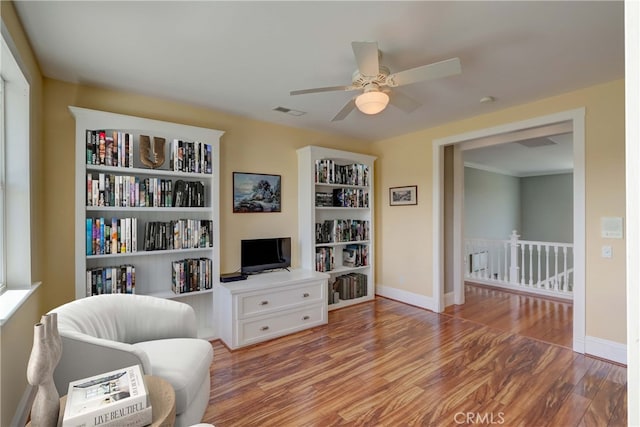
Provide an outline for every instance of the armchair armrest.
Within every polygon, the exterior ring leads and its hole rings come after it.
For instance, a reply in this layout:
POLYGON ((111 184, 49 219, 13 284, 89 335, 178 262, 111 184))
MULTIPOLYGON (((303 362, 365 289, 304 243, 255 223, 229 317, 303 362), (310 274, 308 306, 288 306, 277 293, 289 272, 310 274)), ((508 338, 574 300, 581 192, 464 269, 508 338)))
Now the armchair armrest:
POLYGON ((150 361, 146 353, 132 345, 94 337, 82 333, 71 331, 67 331, 61 334, 63 350, 63 356, 54 372, 54 381, 60 397, 67 394, 69 382, 125 367, 139 364, 144 374, 152 374, 150 361))

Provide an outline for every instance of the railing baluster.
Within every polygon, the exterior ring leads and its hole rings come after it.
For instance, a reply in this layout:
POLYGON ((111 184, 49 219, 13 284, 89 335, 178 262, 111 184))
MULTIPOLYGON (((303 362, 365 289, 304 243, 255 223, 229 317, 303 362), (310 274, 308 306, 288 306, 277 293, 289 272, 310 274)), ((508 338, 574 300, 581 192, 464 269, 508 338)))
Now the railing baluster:
POLYGON ((508 282, 508 267, 509 269, 508 256, 509 252, 508 247, 508 242, 504 242, 503 246, 504 250, 504 269, 503 280, 504 282, 508 282))
POLYGON ((496 270, 496 260, 499 254, 499 249, 496 242, 492 242, 491 245, 491 267, 489 277, 490 280, 495 280, 496 278, 495 272, 496 270))
POLYGON ((564 259, 563 278, 561 290, 563 291, 567 291, 568 290, 567 281, 568 277, 567 276, 568 272, 567 265, 567 246, 564 246, 563 249, 564 259))
POLYGON ((524 244, 520 244, 521 250, 521 261, 520 266, 521 274, 521 278, 520 282, 521 286, 525 286, 525 268, 524 270, 525 262, 525 253, 526 247, 524 244))
POLYGON ((540 287, 541 279, 541 244, 537 244, 537 278, 536 287, 538 288, 540 287))
POLYGON ((500 279, 500 274, 502 270, 501 267, 501 258, 502 260, 500 242, 496 242, 496 263, 497 263, 495 275, 494 274, 495 280, 499 281, 500 279))
POLYGON ((533 246, 534 245, 530 244, 528 245, 529 249, 529 286, 533 286, 533 246))
POLYGON ((558 246, 554 244, 554 256, 555 260, 554 275, 555 276, 554 283, 554 290, 558 290, 558 246))
POLYGON ((545 245, 546 266, 546 271, 545 280, 546 282, 545 287, 546 289, 550 289, 550 283, 549 264, 549 245, 545 245))

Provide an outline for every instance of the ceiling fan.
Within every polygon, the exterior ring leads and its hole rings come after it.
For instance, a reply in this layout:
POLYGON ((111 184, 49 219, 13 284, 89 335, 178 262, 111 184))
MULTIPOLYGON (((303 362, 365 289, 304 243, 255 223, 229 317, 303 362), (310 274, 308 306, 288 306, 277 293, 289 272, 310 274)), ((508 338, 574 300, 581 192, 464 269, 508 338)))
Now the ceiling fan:
POLYGON ((349 101, 331 121, 337 121, 342 120, 356 107, 365 114, 376 114, 384 110, 389 103, 406 112, 412 112, 422 104, 397 90, 390 90, 392 88, 417 82, 445 77, 461 73, 461 66, 459 58, 452 58, 447 60, 417 67, 391 74, 388 68, 379 64, 380 53, 377 42, 352 42, 352 47, 358 67, 352 76, 352 84, 347 86, 335 86, 291 91, 289 95, 296 95, 335 91, 351 91, 360 90, 364 92, 349 101))

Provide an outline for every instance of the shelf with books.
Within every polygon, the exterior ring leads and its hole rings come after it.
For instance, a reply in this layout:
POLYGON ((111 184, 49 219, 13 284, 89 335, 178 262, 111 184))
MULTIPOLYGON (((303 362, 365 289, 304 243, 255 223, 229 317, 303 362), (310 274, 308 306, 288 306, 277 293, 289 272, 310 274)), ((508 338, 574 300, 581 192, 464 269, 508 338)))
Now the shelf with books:
POLYGON ((175 293, 170 291, 168 292, 153 292, 147 295, 149 295, 161 298, 170 299, 179 299, 183 297, 196 296, 194 295, 208 294, 213 293, 213 289, 205 289, 201 290, 181 293, 175 293))
MULTIPOLYGON (((222 131, 75 107, 69 107, 76 120, 76 230, 75 234, 76 270, 76 299, 87 296, 87 271, 102 271, 119 265, 135 267, 135 293, 167 298, 178 298, 194 307, 199 324, 199 337, 216 337, 216 313, 215 296, 219 273, 219 142, 222 131), (175 290, 175 264, 189 263, 189 274, 175 290)), ((119 289, 111 286, 112 293, 119 289)))
POLYGON ((330 274, 328 296, 330 309, 374 299, 374 223, 373 208, 374 156, 314 146, 298 149, 299 191, 299 216, 300 256, 302 267, 330 274))
POLYGON ((206 214, 210 213, 211 207, 147 207, 149 206, 141 207, 129 207, 107 206, 86 206, 86 212, 94 212, 98 213, 103 212, 143 212, 153 210, 154 213, 160 213, 164 212, 169 213, 202 213, 206 214))
POLYGON ((372 242, 369 240, 356 240, 354 241, 344 241, 338 242, 316 243, 315 246, 318 247, 328 247, 345 246, 351 244, 359 244, 368 245, 372 242))
POLYGON ((208 252, 212 249, 208 248, 188 248, 186 249, 156 250, 142 250, 134 252, 122 253, 99 254, 97 255, 87 255, 86 258, 88 260, 96 259, 119 258, 131 258, 135 257, 158 256, 170 254, 187 254, 197 252, 208 252))
POLYGON ((166 177, 199 179, 198 178, 210 179, 213 174, 207 173, 186 172, 161 169, 135 168, 136 167, 129 168, 114 166, 110 166, 86 164, 86 169, 88 172, 109 173, 109 172, 123 174, 153 176, 166 177))

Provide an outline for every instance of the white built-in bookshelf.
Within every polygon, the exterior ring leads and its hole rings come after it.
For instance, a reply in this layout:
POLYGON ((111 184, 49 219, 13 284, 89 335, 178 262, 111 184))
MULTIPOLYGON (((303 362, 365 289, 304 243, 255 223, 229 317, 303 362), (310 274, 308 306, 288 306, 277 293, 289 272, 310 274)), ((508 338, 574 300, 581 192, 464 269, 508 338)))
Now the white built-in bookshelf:
POLYGON ((219 143, 222 131, 75 107, 69 107, 76 121, 75 198, 75 297, 79 298, 98 293, 135 293, 179 300, 192 306, 197 314, 200 338, 217 338, 214 294, 219 281, 219 143), (155 144, 155 138, 164 138, 164 162, 160 163, 152 151, 160 152, 161 144, 155 144), (140 144, 149 136, 151 150, 142 155, 140 144))
POLYGON ((297 150, 298 157, 299 239, 301 267, 330 274, 328 286, 328 306, 330 310, 373 299, 375 294, 374 281, 374 186, 374 156, 315 146, 308 146, 297 150))

